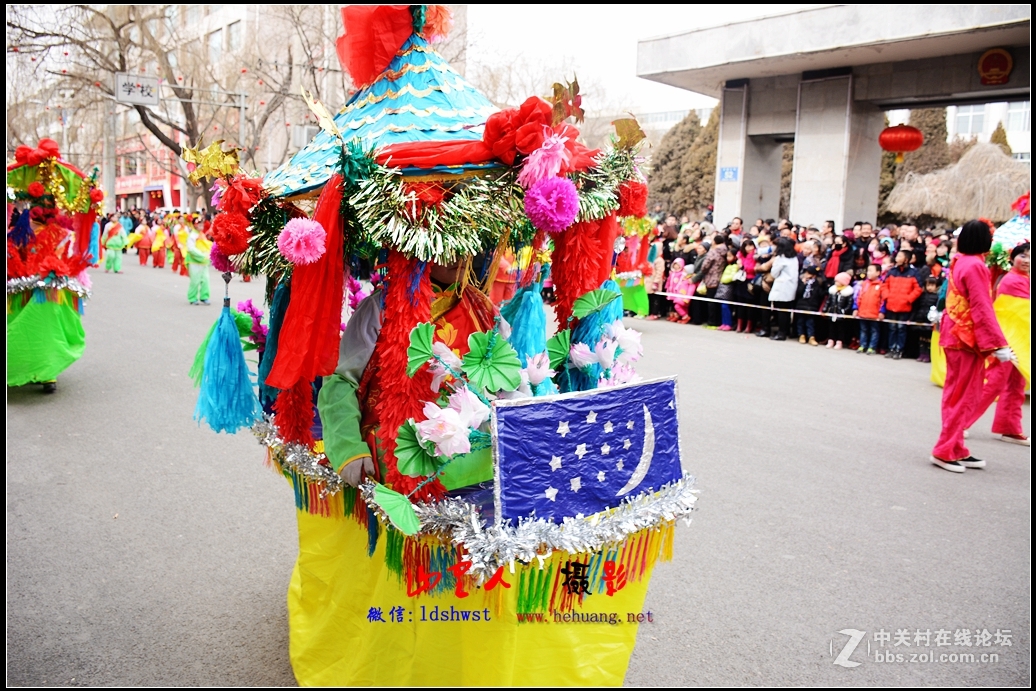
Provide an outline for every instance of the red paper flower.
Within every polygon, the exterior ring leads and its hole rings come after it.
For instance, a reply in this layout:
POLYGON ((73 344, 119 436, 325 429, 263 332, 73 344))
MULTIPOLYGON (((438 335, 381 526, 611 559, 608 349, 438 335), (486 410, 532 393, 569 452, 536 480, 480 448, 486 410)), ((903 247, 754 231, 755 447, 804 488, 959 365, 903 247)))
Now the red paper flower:
POLYGON ((34 181, 28 185, 27 191, 30 196, 37 198, 42 197, 46 192, 44 186, 38 181, 34 181))
POLYGON ((647 212, 647 206, 648 188, 646 184, 638 181, 629 180, 620 185, 618 190, 619 194, 619 205, 618 216, 630 216, 639 218, 645 216, 647 212))
POLYGON ((56 256, 50 255, 41 261, 39 265, 39 274, 44 277, 52 272, 58 276, 69 276, 69 271, 68 266, 56 256))
POLYGON ((243 214, 232 212, 218 214, 213 222, 213 236, 214 240, 224 254, 230 256, 240 254, 248 248, 248 244, 251 234, 248 229, 249 221, 243 214))
POLYGON ((100 203, 104 198, 104 194, 102 190, 98 188, 92 188, 89 193, 89 197, 92 203, 100 203))
POLYGON ((262 178, 248 178, 243 174, 239 174, 232 179, 222 193, 219 205, 222 211, 247 215, 249 211, 260 199, 262 192, 262 178))
POLYGON ((551 125, 552 111, 550 104, 541 98, 534 96, 528 99, 517 109, 511 109, 494 114, 487 121, 482 140, 491 150, 496 157, 509 165, 513 164, 518 153, 529 154, 543 144, 543 134, 541 125, 551 125))

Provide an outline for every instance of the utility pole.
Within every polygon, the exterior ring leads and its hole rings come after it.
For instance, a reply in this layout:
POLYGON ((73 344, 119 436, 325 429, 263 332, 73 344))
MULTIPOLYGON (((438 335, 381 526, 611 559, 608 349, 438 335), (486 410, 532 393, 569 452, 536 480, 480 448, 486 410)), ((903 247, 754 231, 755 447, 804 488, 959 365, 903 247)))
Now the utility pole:
POLYGON ((103 188, 106 193, 105 202, 105 213, 111 213, 116 211, 116 159, 115 106, 113 102, 108 107, 104 117, 103 150, 103 188))

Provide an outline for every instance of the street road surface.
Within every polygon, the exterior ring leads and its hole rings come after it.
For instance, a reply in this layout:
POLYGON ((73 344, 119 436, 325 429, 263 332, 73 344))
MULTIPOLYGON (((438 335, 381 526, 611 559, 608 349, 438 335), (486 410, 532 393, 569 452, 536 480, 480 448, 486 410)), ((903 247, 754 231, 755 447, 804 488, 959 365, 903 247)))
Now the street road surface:
MULTIPOLYGON (((1026 685, 1030 683, 1030 450, 993 440, 988 415, 972 430, 971 450, 990 465, 957 477, 926 461, 939 429, 939 389, 929 383, 928 366, 666 323, 627 320, 643 332, 646 357, 638 367, 643 378, 679 374, 684 466, 695 473, 702 493, 692 525, 678 528, 674 561, 658 565, 645 603, 654 622, 641 625, 626 685, 832 685, 1026 685), (936 645, 937 631, 964 631, 1001 635, 988 646, 936 645), (915 643, 915 631, 932 631, 929 645, 915 643), (899 630, 909 631, 909 645, 894 645, 899 630), (888 651, 905 656, 902 662, 882 662, 888 651)), ((223 284, 213 270, 213 306, 193 308, 186 303, 187 278, 139 265, 128 254, 123 276, 93 272, 94 290, 85 318, 87 353, 60 378, 56 395, 44 396, 36 386, 7 390, 7 681, 9 685, 246 686, 294 684, 288 657, 286 590, 297 547, 292 494, 284 480, 263 466, 264 452, 249 433, 218 435, 192 421, 196 395, 186 374, 196 349, 218 313, 223 284)), ((263 283, 236 280, 231 285, 231 299, 262 301, 263 283)))

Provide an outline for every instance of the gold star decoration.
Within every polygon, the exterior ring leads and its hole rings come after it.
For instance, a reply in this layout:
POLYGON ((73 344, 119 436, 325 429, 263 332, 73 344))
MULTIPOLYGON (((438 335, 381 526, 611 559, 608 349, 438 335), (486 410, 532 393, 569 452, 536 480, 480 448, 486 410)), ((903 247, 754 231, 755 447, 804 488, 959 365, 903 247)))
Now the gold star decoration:
POLYGON ((223 151, 221 146, 224 140, 220 139, 213 142, 203 149, 184 147, 181 156, 184 161, 195 166, 189 173, 188 178, 193 185, 199 185, 204 178, 230 177, 237 171, 239 166, 238 148, 232 148, 228 151, 223 151))

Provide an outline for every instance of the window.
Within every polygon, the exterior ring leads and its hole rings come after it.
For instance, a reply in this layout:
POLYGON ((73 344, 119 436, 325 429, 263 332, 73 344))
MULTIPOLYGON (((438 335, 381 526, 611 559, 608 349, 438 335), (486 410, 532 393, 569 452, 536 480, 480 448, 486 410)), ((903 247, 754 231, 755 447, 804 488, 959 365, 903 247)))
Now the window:
POLYGON ((958 106, 956 116, 956 133, 962 135, 977 135, 983 133, 984 129, 984 125, 985 105, 973 105, 969 106, 958 106))
POLYGON ((138 161, 136 153, 127 153, 123 159, 123 174, 127 176, 138 174, 138 161))
POLYGON ((203 6, 199 5, 187 5, 186 8, 185 18, 187 26, 193 26, 202 20, 202 12, 203 6))
POLYGON ((320 130, 319 126, 313 125, 294 125, 292 135, 292 147, 300 149, 307 145, 318 134, 320 130))
POLYGON ((208 39, 208 52, 210 61, 215 62, 219 61, 222 51, 222 43, 223 39, 222 30, 219 29, 209 34, 208 39))
POLYGON ((237 21, 230 24, 226 27, 227 35, 227 49, 230 51, 235 51, 241 48, 242 38, 242 21, 237 21))
POLYGON ((1031 128, 1031 123, 1030 102, 1014 102, 1008 104, 1007 130, 1014 132, 1028 132, 1031 128))
POLYGON ((182 16, 177 5, 170 5, 168 9, 168 13, 166 17, 166 34, 170 36, 174 34, 177 28, 179 27, 182 16))
POLYGON ((179 71, 178 70, 178 61, 176 51, 172 50, 166 54, 167 60, 171 69, 175 72, 179 71))
POLYGON ((1031 152, 1025 152, 1021 153, 1014 153, 1012 156, 1014 159, 1031 165, 1031 152))

